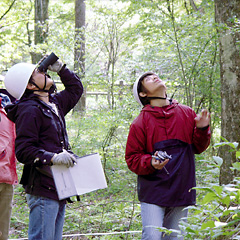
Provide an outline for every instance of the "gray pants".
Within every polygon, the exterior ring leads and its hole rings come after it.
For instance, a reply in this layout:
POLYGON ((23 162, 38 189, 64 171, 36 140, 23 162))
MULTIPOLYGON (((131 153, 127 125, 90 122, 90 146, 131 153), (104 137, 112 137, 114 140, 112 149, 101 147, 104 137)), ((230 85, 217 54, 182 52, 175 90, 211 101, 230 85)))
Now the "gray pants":
POLYGON ((178 240, 182 239, 184 238, 179 238, 177 237, 177 233, 172 232, 170 236, 166 234, 161 232, 158 228, 160 227, 164 227, 168 229, 172 229, 179 230, 179 223, 180 219, 187 216, 188 211, 182 207, 162 207, 152 204, 141 202, 141 213, 143 229, 142 230, 142 240, 178 240))
POLYGON ((4 183, 0 183, 0 240, 7 240, 8 238, 8 234, 10 226, 10 223, 12 208, 13 190, 13 186, 9 184, 4 183))

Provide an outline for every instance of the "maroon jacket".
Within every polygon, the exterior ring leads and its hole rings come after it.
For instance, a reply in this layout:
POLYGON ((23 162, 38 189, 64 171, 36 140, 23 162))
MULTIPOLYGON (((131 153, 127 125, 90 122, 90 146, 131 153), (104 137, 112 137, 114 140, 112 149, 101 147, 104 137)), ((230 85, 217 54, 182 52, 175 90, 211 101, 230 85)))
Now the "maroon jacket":
POLYGON ((150 105, 146 105, 138 116, 131 125, 127 142, 125 158, 129 169, 138 175, 138 188, 139 200, 144 202, 153 203, 162 206, 171 206, 190 205, 195 204, 195 192, 188 193, 191 188, 195 186, 195 173, 194 154, 203 152, 209 146, 211 134, 209 127, 202 129, 196 128, 194 119, 196 116, 195 112, 189 107, 184 105, 179 104, 174 99, 172 104, 164 107, 154 107, 150 105), (158 150, 166 151, 172 158, 166 166, 170 174, 168 175, 162 170, 155 170, 151 164, 152 154, 158 150))

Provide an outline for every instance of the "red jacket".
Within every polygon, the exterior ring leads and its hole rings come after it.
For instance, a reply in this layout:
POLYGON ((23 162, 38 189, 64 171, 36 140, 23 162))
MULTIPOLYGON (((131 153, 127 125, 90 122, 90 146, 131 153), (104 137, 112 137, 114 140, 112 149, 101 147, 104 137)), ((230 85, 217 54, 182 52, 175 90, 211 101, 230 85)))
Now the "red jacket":
POLYGON ((169 202, 176 198, 176 188, 184 194, 188 195, 188 191, 195 186, 195 176, 194 153, 201 153, 209 146, 211 134, 209 127, 202 129, 196 128, 194 119, 196 116, 195 112, 189 107, 184 105, 179 104, 174 99, 172 104, 164 107, 154 107, 150 105, 146 105, 142 110, 138 117, 134 120, 130 127, 129 135, 127 141, 125 158, 129 169, 138 175, 138 188, 139 200, 164 206, 190 205, 195 203, 194 196, 183 196, 179 193, 179 199, 169 204, 169 202), (152 154, 158 150, 167 151, 168 154, 173 154, 173 157, 166 166, 170 173, 170 176, 165 176, 163 170, 158 171, 153 168, 151 164, 152 154), (162 201, 164 193, 168 196, 162 201), (156 191, 156 197, 152 195, 153 191, 156 191), (168 184, 168 190, 166 191, 166 184, 168 184), (186 180, 189 184, 187 186, 186 180))
POLYGON ((18 184, 18 180, 16 170, 16 164, 15 149, 14 151, 15 146, 14 142, 16 137, 15 130, 15 124, 8 119, 4 110, 1 106, 1 102, 2 98, 0 96, 0 183, 14 184, 18 184))

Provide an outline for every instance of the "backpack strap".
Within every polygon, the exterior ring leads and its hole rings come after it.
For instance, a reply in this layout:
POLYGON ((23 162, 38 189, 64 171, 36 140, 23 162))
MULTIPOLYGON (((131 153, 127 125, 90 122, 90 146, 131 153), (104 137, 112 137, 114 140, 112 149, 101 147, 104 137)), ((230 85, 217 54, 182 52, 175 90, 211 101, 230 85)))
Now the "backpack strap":
POLYGON ((6 108, 4 107, 12 102, 11 101, 10 99, 6 94, 0 93, 0 105, 2 108, 6 108))

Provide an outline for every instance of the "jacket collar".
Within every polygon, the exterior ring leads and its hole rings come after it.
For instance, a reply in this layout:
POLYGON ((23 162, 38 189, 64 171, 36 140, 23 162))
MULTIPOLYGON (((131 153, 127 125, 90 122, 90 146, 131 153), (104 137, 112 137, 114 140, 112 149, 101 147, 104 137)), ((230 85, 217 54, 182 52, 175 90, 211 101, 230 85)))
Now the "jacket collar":
POLYGON ((170 105, 168 105, 161 107, 152 106, 149 104, 144 106, 142 110, 143 111, 157 112, 162 111, 162 110, 167 111, 174 108, 178 105, 178 102, 176 100, 172 100, 170 105))

